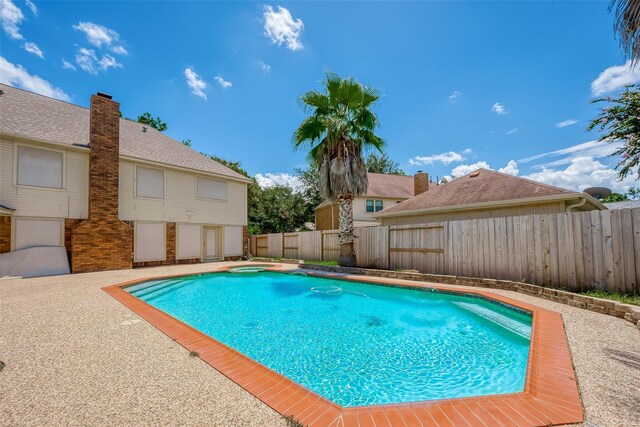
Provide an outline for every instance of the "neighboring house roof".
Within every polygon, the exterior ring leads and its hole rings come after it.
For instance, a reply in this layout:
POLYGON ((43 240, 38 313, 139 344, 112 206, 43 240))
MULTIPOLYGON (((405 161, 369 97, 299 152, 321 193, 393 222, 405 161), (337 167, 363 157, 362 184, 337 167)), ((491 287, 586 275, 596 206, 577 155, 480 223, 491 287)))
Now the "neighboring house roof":
MULTIPOLYGON (((367 175, 368 179, 368 189, 366 195, 358 197, 379 197, 384 198, 407 199, 414 196, 414 177, 410 176, 387 174, 373 173, 369 172, 367 175)), ((316 207, 316 209, 332 204, 330 201, 325 201, 316 207)), ((430 189, 435 187, 437 183, 429 182, 430 189)))
POLYGON ((368 187, 366 195, 368 197, 408 198, 409 198, 414 196, 414 176, 409 176, 374 173, 368 173, 368 187))
POLYGON ((610 210, 614 210, 635 208, 639 208, 640 206, 640 200, 630 200, 626 201, 605 203, 602 204, 605 206, 610 210))
POLYGON ((530 180, 484 169, 480 169, 469 174, 451 181, 445 185, 437 186, 428 191, 383 210, 375 215, 379 217, 414 214, 418 214, 423 211, 440 210, 456 207, 474 205, 500 205, 510 201, 525 203, 543 199, 556 199, 560 200, 586 197, 589 202, 595 206, 603 208, 599 202, 586 194, 572 191, 540 183, 530 180))
MULTIPOLYGON (((0 133, 33 140, 83 147, 89 147, 89 121, 90 109, 43 96, 2 84, 0 88, 4 93, 0 97, 0 133)), ((199 153, 149 126, 126 119, 120 119, 120 155, 133 158, 224 176, 245 181, 249 181, 246 177, 199 153), (142 131, 146 126, 146 132, 142 131)))

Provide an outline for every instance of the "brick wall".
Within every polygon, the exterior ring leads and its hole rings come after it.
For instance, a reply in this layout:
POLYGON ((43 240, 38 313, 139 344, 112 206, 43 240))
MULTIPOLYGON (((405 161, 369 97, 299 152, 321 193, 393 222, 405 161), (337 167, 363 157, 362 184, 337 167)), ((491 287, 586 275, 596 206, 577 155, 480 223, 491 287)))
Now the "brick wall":
POLYGON ((119 104, 104 96, 95 95, 91 97, 90 122, 89 196, 89 219, 72 228, 71 237, 72 273, 132 268, 132 228, 118 219, 119 144, 119 104))
POLYGON ((338 203, 333 203, 333 204, 324 206, 316 210, 315 214, 315 218, 316 222, 315 224, 316 230, 333 230, 338 228, 339 212, 338 203))
POLYGON ((11 216, 0 216, 0 253, 10 252, 11 248, 11 216))

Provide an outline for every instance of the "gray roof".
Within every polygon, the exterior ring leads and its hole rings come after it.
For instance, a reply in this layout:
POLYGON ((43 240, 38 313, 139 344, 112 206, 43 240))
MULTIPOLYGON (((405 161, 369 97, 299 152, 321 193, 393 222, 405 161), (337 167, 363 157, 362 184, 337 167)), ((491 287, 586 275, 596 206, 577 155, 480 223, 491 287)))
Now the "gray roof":
POLYGON ((640 200, 627 200, 629 201, 614 202, 606 203, 602 203, 610 210, 628 209, 635 208, 640 208, 640 200))
MULTIPOLYGON (((1 83, 0 88, 4 93, 0 98, 0 133, 34 140, 86 147, 89 147, 89 109, 12 87, 1 83)), ((237 179, 248 180, 246 177, 203 155, 158 131, 142 124, 121 118, 120 127, 120 155, 229 177, 237 179), (148 129, 143 133, 143 126, 148 129)))

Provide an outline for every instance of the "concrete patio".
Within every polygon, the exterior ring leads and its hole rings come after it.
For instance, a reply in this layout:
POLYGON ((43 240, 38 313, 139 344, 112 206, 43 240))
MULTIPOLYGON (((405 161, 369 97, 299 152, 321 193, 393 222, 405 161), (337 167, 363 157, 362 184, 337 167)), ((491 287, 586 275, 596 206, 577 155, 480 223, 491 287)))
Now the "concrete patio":
MULTIPOLYGON (((199 359, 190 357, 186 350, 101 290, 105 286, 149 276, 203 272, 238 263, 211 263, 38 278, 0 280, 0 315, 2 322, 0 337, 0 358, 6 365, 0 376, 0 425, 128 425, 285 426, 281 416, 199 359)), ((624 320, 509 291, 491 290, 497 294, 559 312, 563 317, 583 402, 587 426, 640 426, 640 333, 634 325, 624 320)))

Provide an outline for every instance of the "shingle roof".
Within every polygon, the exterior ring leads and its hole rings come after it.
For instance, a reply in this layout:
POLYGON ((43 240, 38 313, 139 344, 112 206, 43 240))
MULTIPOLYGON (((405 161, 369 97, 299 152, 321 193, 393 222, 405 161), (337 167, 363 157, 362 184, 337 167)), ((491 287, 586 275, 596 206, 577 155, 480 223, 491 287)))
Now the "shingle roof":
MULTIPOLYGON (((22 137, 35 140, 87 147, 89 143, 89 109, 5 85, 0 83, 0 88, 4 93, 0 98, 0 133, 22 137)), ((143 125, 126 119, 120 119, 120 155, 229 177, 237 179, 248 180, 244 176, 207 157, 154 129, 146 126, 147 130, 143 132, 143 125)))
POLYGON ((409 198, 414 196, 414 180, 413 176, 392 175, 375 173, 368 173, 368 185, 367 196, 389 197, 402 198, 409 198))
POLYGON ((629 201, 614 202, 606 203, 602 203, 610 210, 615 210, 624 209, 639 208, 640 206, 640 200, 627 200, 629 201))
POLYGON ((472 204, 487 202, 494 202, 525 198, 539 197, 543 196, 580 194, 572 191, 485 169, 479 170, 454 180, 444 185, 436 186, 428 191, 390 207, 378 213, 382 216, 397 213, 472 204))

